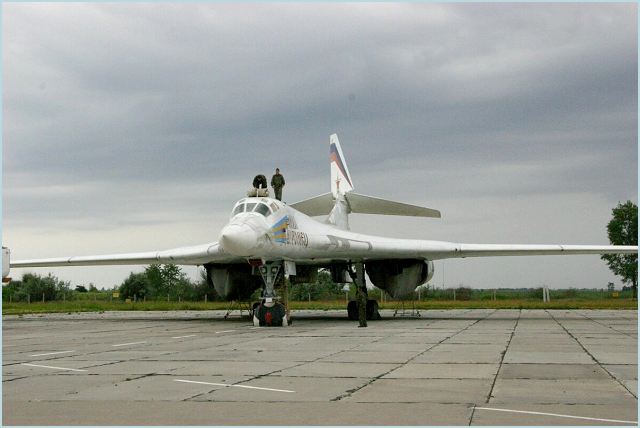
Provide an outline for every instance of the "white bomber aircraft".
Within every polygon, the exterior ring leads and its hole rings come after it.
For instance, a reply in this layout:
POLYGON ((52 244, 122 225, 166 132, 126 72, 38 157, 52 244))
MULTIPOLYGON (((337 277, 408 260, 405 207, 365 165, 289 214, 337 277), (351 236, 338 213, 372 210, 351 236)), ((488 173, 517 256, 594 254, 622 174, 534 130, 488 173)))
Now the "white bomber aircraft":
MULTIPOLYGON (((254 310, 254 323, 262 325, 286 323, 285 307, 277 302, 274 288, 283 265, 292 282, 313 282, 319 268, 329 268, 334 282, 348 282, 347 274, 358 282, 359 297, 367 293, 364 284, 364 271, 368 274, 372 283, 396 298, 403 298, 431 279, 434 273, 433 261, 447 258, 505 256, 558 255, 621 253, 637 253, 638 246, 471 244, 436 241, 389 238, 356 233, 349 230, 348 213, 357 213, 429 217, 440 217, 440 211, 353 193, 354 187, 337 135, 333 134, 330 138, 331 192, 289 205, 268 197, 247 197, 238 201, 233 208, 229 222, 221 231, 218 242, 163 251, 26 260, 10 262, 12 268, 99 265, 138 265, 155 263, 205 266, 209 284, 214 286, 218 294, 230 300, 246 300, 259 287, 263 286, 263 303, 254 310), (310 217, 328 215, 322 223, 310 217)), ((358 311, 361 325, 366 325, 364 297, 360 298, 358 311)))

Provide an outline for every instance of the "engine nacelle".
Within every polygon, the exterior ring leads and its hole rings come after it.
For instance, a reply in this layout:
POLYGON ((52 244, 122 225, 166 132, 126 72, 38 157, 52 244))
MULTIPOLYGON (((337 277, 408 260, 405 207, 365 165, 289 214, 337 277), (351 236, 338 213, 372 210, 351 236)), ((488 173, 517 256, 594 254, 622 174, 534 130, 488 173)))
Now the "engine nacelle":
POLYGON ((207 280, 209 284, 213 286, 218 294, 227 300, 247 300, 255 290, 262 286, 262 280, 260 276, 252 274, 252 267, 248 264, 240 264, 218 265, 208 264, 204 266, 207 272, 207 280))
POLYGON ((433 277, 434 271, 434 266, 432 261, 428 261, 409 259, 370 261, 365 264, 366 271, 372 283, 377 287, 386 291, 394 298, 403 298, 408 296, 419 286, 427 282, 433 277))
POLYGON ((425 262, 427 270, 427 276, 425 281, 421 284, 420 285, 424 284, 428 282, 433 278, 434 274, 434 265, 433 261, 430 260, 425 262))

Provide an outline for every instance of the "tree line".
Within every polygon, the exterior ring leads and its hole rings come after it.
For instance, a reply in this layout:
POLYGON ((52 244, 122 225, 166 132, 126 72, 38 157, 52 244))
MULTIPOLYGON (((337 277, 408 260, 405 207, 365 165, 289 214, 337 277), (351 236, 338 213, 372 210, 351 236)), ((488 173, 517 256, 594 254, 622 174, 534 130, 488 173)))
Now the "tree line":
MULTIPOLYGON (((144 300, 199 301, 208 301, 225 300, 217 294, 215 289, 207 284, 205 271, 201 270, 199 279, 193 282, 179 266, 171 264, 158 265, 153 264, 146 267, 143 272, 131 272, 123 282, 109 290, 99 291, 93 284, 72 286, 69 281, 62 281, 50 273, 45 276, 31 273, 24 274, 21 280, 14 280, 4 287, 2 292, 3 300, 17 302, 55 301, 83 299, 86 294, 96 295, 101 293, 106 297, 117 290, 119 299, 144 300)), ((329 300, 343 297, 342 284, 333 283, 328 272, 320 271, 316 283, 289 284, 289 299, 294 300, 329 300)), ((257 290, 251 298, 257 301, 260 297, 261 290, 257 290)))
POLYGON ((70 299, 73 294, 70 281, 61 281, 50 273, 46 276, 29 273, 25 273, 21 280, 15 280, 3 287, 2 292, 3 300, 22 301, 26 302, 37 301, 49 301, 70 299))
MULTIPOLYGON (((208 287, 205 270, 201 271, 199 280, 195 282, 190 280, 180 267, 172 264, 165 265, 150 265, 142 273, 131 273, 119 287, 119 294, 121 299, 172 300, 181 300, 198 301, 207 300, 223 300, 216 292, 214 287, 208 287)), ((320 271, 316 283, 289 284, 289 299, 294 300, 330 300, 344 296, 341 284, 332 283, 329 272, 320 271)), ((260 300, 261 290, 257 289, 252 296, 252 300, 260 300)))

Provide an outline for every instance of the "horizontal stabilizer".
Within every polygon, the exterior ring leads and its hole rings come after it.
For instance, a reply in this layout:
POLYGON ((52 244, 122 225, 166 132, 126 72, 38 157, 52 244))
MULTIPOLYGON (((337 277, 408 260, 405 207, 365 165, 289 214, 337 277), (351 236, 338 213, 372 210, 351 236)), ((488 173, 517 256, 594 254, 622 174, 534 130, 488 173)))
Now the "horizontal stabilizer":
POLYGON ((441 213, 437 210, 428 208, 404 203, 387 200, 350 192, 344 195, 349 205, 351 212, 356 213, 390 215, 441 218, 441 213))
MULTIPOLYGON (((350 213, 374 214, 387 215, 410 216, 440 218, 442 214, 437 210, 418 206, 359 194, 352 192, 348 192, 344 196, 348 204, 350 213)), ((326 215, 330 213, 334 206, 334 199, 332 193, 326 193, 289 205, 293 208, 309 216, 315 216, 326 215)))
POLYGON ((315 216, 326 215, 330 213, 334 206, 334 199, 332 193, 331 192, 323 194, 289 205, 293 208, 309 216, 315 216))

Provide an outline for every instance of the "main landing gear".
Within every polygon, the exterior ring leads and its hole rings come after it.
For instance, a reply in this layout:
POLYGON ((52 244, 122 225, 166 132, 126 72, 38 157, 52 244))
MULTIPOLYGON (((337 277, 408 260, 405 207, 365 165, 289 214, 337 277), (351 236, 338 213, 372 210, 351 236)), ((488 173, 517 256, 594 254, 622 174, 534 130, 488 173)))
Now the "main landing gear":
MULTIPOLYGON (((373 299, 367 299, 366 308, 366 320, 377 320, 381 319, 379 312, 379 306, 377 300, 373 299)), ((357 300, 350 300, 347 306, 348 319, 354 321, 359 319, 359 306, 357 300)))
POLYGON ((350 266, 348 272, 352 279, 356 285, 356 300, 349 302, 347 306, 348 318, 351 320, 359 320, 359 327, 367 327, 367 320, 375 320, 382 319, 378 311, 378 304, 376 300, 368 299, 368 293, 366 287, 364 275, 365 271, 363 263, 355 263, 355 272, 350 266))
POLYGON ((281 277, 284 281, 284 275, 281 262, 267 262, 258 267, 265 286, 263 290, 261 302, 254 304, 253 319, 254 326, 287 326, 289 322, 287 314, 288 302, 288 293, 284 292, 284 303, 279 303, 274 288, 281 273, 281 277))

